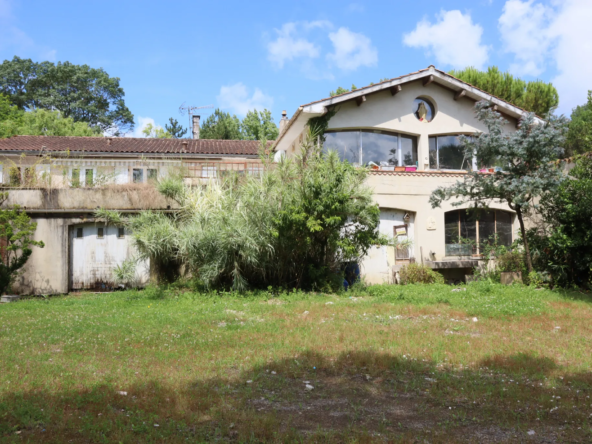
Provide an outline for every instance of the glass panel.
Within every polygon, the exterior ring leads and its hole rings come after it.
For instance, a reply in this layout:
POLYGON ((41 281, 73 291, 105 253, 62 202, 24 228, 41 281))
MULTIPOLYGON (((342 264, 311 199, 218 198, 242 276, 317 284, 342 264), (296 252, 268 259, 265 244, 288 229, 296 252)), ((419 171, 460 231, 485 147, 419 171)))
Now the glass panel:
POLYGON ((147 172, 148 180, 151 181, 156 180, 157 178, 157 169, 148 169, 147 172))
POLYGON ((439 169, 444 170, 461 170, 463 166, 466 162, 464 154, 457 137, 455 136, 443 136, 438 138, 438 147, 439 169))
POLYGON ((216 167, 214 166, 205 166, 203 167, 202 168, 202 177, 205 178, 216 178, 217 176, 216 172, 217 174, 216 167))
POLYGON ((511 224, 512 216, 510 213, 503 211, 496 211, 496 227, 499 245, 511 246, 512 242, 512 226, 511 224))
POLYGON ((401 136, 401 154, 402 164, 406 166, 417 166, 417 139, 414 137, 405 136, 401 136))
POLYGON ((423 122, 429 122, 433 120, 434 114, 434 108, 432 104, 428 101, 424 99, 418 98, 414 100, 413 112, 417 119, 423 122))
POLYGON ((482 211, 479 216, 479 241, 480 245, 493 244, 495 240, 495 211, 482 211))
POLYGON ((386 166, 393 165, 397 167, 399 158, 398 151, 398 138, 394 135, 366 132, 361 132, 362 152, 363 163, 366 164, 372 162, 377 165, 386 166))
POLYGON ((438 169, 437 154, 437 138, 435 137, 430 137, 429 140, 429 167, 432 169, 438 169))
POLYGON ((358 131, 348 131, 346 132, 342 132, 326 133, 323 148, 324 151, 334 150, 338 152, 341 160, 346 160, 353 164, 361 164, 360 155, 361 133, 358 131))
POLYGON ((453 211, 445 213, 445 244, 454 244, 458 243, 459 237, 459 211, 453 211))
POLYGON ((74 187, 79 187, 80 185, 80 170, 76 168, 77 169, 72 169, 71 185, 74 187))
MULTIPOLYGON (((470 214, 467 214, 466 210, 459 210, 460 218, 460 237, 465 241, 469 241, 476 242, 476 221, 474 215, 470 214)), ((472 245, 467 246, 465 243, 465 250, 469 251, 473 251, 472 245)))
POLYGON ((91 169, 86 169, 85 172, 85 180, 86 186, 92 186, 93 184, 93 170, 91 169))
POLYGON ((133 169, 132 174, 133 172, 133 183, 143 183, 143 169, 133 169))

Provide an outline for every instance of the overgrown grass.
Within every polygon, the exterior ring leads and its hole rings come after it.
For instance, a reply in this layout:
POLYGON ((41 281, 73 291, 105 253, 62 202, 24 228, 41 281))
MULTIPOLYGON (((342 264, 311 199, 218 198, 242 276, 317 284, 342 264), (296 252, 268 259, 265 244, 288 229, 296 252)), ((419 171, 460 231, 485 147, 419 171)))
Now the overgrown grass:
POLYGON ((588 295, 477 283, 464 287, 437 285, 375 286, 340 295, 277 292, 202 294, 179 289, 152 289, 105 294, 76 294, 44 300, 32 299, 0 306, 0 442, 297 442, 589 442, 591 438, 592 384, 590 341, 592 334, 592 300, 588 295))

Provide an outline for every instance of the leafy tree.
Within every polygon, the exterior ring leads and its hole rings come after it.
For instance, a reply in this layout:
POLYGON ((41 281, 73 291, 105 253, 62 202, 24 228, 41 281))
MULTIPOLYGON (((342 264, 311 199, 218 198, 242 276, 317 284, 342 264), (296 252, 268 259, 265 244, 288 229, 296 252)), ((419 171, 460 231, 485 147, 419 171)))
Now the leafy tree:
POLYGON ((243 140, 243 136, 241 132, 241 122, 236 116, 220 110, 221 109, 216 109, 213 114, 206 119, 200 131, 200 138, 205 139, 243 140))
POLYGON ((187 132, 188 130, 183 128, 175 118, 174 120, 171 116, 171 118, 169 118, 170 126, 169 124, 165 124, 165 129, 167 133, 171 135, 172 138, 179 139, 183 137, 187 132))
POLYGON ((588 100, 586 104, 576 107, 571 114, 571 120, 569 124, 569 129, 566 142, 566 155, 571 156, 575 154, 579 154, 592 151, 592 91, 588 91, 588 100))
POLYGON ((14 134, 23 135, 69 136, 102 137, 100 128, 96 126, 92 127, 85 122, 77 122, 70 118, 62 116, 61 112, 40 109, 29 112, 24 112, 21 117, 20 121, 16 124, 14 134))
POLYGON ((461 80, 526 110, 534 113, 540 116, 544 116, 558 105, 559 97, 556 88, 550 83, 546 83, 539 80, 526 82, 526 81, 514 77, 508 72, 503 73, 495 66, 489 68, 484 72, 471 67, 459 71, 455 70, 449 72, 449 74, 461 80))
POLYGON ((18 126, 20 125, 23 112, 19 110, 14 104, 13 106, 7 96, 0 94, 0 138, 9 137, 18 133, 18 126))
POLYGON ((341 286, 340 270, 344 262, 357 261, 377 242, 381 242, 378 229, 380 211, 372 199, 372 190, 364 184, 367 172, 339 159, 336 152, 324 154, 316 144, 316 137, 311 134, 303 143, 301 156, 269 168, 270 161, 266 160, 261 175, 231 176, 220 182, 212 182, 206 187, 189 187, 176 178, 166 179, 159 183, 159 191, 180 204, 180 213, 173 218, 162 213, 145 212, 125 220, 118 214, 103 210, 96 214, 113 223, 126 224, 131 228, 138 252, 170 270, 172 264, 178 264, 209 287, 243 290, 249 287, 266 288, 270 285, 293 288, 324 288, 341 286))
POLYGON ((245 139, 250 140, 276 140, 279 134, 279 129, 275 124, 270 111, 266 109, 260 112, 256 110, 248 111, 241 124, 243 134, 245 139))
POLYGON ((148 138, 152 138, 167 139, 172 138, 172 135, 161 127, 153 125, 149 123, 142 129, 142 133, 148 138))
POLYGON ((50 62, 35 63, 29 59, 22 59, 15 56, 12 61, 6 60, 0 65, 0 92, 9 96, 13 104, 22 110, 47 109, 60 111, 64 117, 70 117, 76 122, 86 122, 91 126, 98 126, 102 132, 121 133, 133 128, 133 115, 126 106, 124 100, 124 92, 120 85, 120 78, 111 77, 101 68, 97 69, 84 65, 77 65, 66 62, 54 64, 50 62))
MULTIPOLYGON (((25 264, 32 253, 32 246, 44 247, 44 242, 32 240, 37 224, 31 221, 28 215, 17 207, 12 209, 4 209, 0 210, 0 236, 2 248, 2 254, 0 254, 0 294, 4 294, 11 286, 16 278, 18 277, 19 271, 25 264)), ((2 200, 6 199, 8 193, 3 193, 2 200)))
POLYGON ((478 119, 488 127, 488 133, 478 133, 471 137, 461 137, 461 141, 466 157, 471 159, 475 154, 480 165, 488 166, 496 163, 503 166, 503 171, 492 174, 483 174, 476 171, 468 172, 464 179, 447 188, 439 187, 431 194, 430 201, 432 207, 439 207, 444 199, 459 198, 451 205, 459 206, 468 202, 485 209, 490 201, 503 201, 514 211, 519 222, 529 273, 533 271, 532 261, 524 224, 524 215, 534 207, 534 200, 557 187, 563 176, 555 160, 561 155, 567 127, 567 118, 551 116, 545 122, 537 122, 533 113, 524 117, 518 130, 508 134, 503 130, 507 122, 499 113, 492 111, 490 103, 480 102, 476 105, 478 119))
POLYGON ((582 286, 589 286, 592 282, 592 230, 588 229, 592 221, 592 156, 581 156, 576 162, 575 166, 570 172, 568 179, 564 180, 558 188, 541 199, 541 214, 547 226, 547 230, 540 232, 535 229, 529 230, 528 237, 533 246, 533 254, 536 265, 541 269, 550 273, 555 283, 563 286, 576 284, 582 286))

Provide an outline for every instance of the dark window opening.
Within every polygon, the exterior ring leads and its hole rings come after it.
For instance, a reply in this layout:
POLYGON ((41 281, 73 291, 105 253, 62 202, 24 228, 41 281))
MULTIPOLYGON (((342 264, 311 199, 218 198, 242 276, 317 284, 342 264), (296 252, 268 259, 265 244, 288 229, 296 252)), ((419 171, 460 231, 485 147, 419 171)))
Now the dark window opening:
POLYGON ((82 238, 83 236, 83 228, 77 228, 76 231, 76 238, 82 238))
POLYGON ((473 157, 465 154, 463 147, 458 136, 437 136, 429 138, 429 164, 431 169, 450 170, 473 170, 473 157))
POLYGON ((512 243, 512 218, 511 213, 499 210, 478 211, 457 210, 445 213, 445 252, 446 256, 467 256, 473 254, 480 254, 485 250, 485 246, 495 244, 509 247, 512 243))
POLYGON ((97 238, 101 239, 104 238, 104 229, 103 227, 99 227, 97 231, 97 238))
POLYGON ((124 228, 120 227, 118 229, 118 238, 124 238, 125 236, 124 228))
POLYGON ((135 168, 132 171, 133 183, 143 183, 143 169, 139 169, 135 168))

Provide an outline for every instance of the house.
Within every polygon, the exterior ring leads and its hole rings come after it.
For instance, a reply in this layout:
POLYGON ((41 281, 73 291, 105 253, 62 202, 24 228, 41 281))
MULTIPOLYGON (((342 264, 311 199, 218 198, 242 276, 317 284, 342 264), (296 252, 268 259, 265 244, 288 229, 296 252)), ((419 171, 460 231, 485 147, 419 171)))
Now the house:
MULTIPOLYGON (((141 210, 174 211, 175 203, 164 198, 151 184, 153 180, 171 174, 182 174, 188 184, 201 184, 223 177, 232 171, 238 174, 259 174, 262 168, 259 156, 260 145, 259 141, 215 140, 201 140, 194 131, 194 139, 149 139, 127 138, 19 136, 0 140, 0 183, 4 191, 10 191, 5 206, 20 205, 37 224, 35 239, 45 242, 45 248, 35 248, 12 290, 24 294, 57 294, 82 289, 106 290, 113 287, 113 268, 136 255, 128 234, 123 228, 105 225, 94 218, 96 208, 114 209, 124 213, 136 213, 141 210)), ((145 283, 149 277, 149 263, 142 263, 138 269, 138 281, 145 283)), ((199 123, 199 116, 194 116, 194 130, 199 123)))
POLYGON ((457 137, 488 130, 476 117, 474 106, 477 101, 486 100, 508 120, 503 131, 513 132, 527 112, 431 66, 426 69, 339 95, 308 103, 299 107, 290 120, 282 119, 280 135, 274 145, 275 150, 289 157, 298 154, 300 143, 305 134, 310 119, 326 116, 328 128, 325 134, 324 150, 337 150, 341 158, 356 164, 370 166, 368 184, 374 191, 374 198, 381 210, 380 232, 386 235, 412 240, 412 247, 399 249, 381 246, 374 247, 362 263, 362 272, 369 283, 392 282, 396 271, 411 261, 421 262, 441 272, 450 280, 461 280, 479 264, 480 246, 496 235, 500 243, 508 246, 516 238, 517 224, 514 213, 502 202, 490 202, 491 211, 473 217, 465 211, 469 206, 453 207, 451 202, 445 202, 441 208, 432 209, 428 198, 437 187, 450 185, 463 178, 467 169, 477 169, 476 161, 464 157, 457 137), (475 244, 459 243, 459 236, 475 244))

